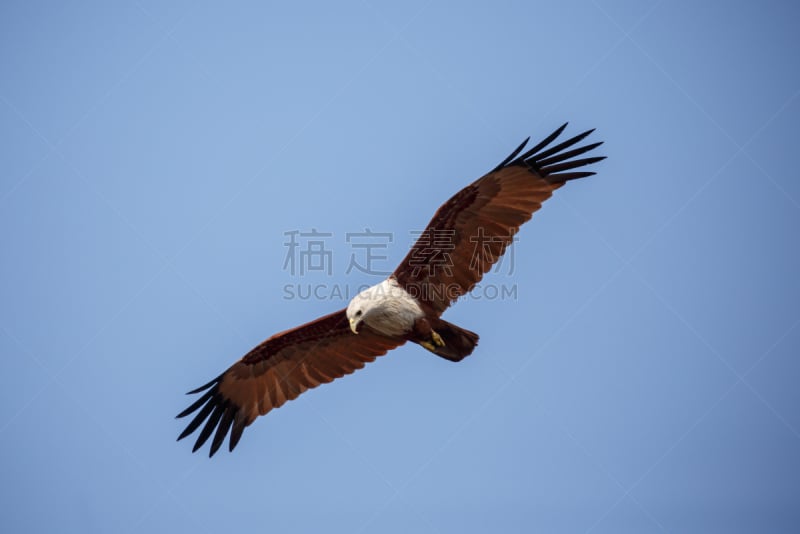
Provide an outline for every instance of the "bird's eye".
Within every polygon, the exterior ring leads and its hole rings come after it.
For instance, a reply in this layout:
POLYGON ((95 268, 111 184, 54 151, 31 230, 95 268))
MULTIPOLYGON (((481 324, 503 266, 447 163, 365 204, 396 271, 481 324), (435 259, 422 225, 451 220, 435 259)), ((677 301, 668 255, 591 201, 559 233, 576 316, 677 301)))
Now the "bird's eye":
POLYGON ((355 314, 356 317, 358 317, 362 315, 362 311, 360 310, 358 310, 355 314))

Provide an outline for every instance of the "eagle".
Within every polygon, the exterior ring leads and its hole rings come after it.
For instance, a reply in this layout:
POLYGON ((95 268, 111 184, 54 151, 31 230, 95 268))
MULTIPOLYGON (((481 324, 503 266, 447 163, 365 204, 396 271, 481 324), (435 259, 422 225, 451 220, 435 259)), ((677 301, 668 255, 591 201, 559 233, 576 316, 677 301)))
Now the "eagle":
POLYGON ((536 145, 525 151, 530 138, 525 139, 513 152, 489 172, 462 189, 440 207, 400 265, 388 278, 356 295, 346 307, 305 324, 273 335, 251 350, 224 372, 206 384, 186 394, 203 394, 176 417, 181 418, 195 414, 177 440, 185 438, 202 426, 193 448, 194 453, 213 436, 208 457, 215 455, 229 433, 229 450, 233 451, 246 428, 256 419, 313 388, 351 373, 389 351, 410 341, 449 361, 458 362, 473 352, 480 338, 477 334, 441 319, 443 312, 460 297, 470 292, 512 243, 518 230, 554 191, 569 181, 594 175, 592 171, 574 170, 603 160, 602 156, 577 158, 603 144, 596 142, 573 148, 595 130, 589 130, 551 146, 567 127, 565 123, 536 145), (475 255, 477 244, 483 249, 475 255))

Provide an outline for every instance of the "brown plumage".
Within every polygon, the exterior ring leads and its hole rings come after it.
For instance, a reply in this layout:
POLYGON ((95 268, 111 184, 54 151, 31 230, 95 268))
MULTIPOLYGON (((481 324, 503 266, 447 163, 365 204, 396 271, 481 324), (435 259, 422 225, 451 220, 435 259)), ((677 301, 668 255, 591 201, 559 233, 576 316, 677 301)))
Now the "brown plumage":
POLYGON ((178 439, 182 439, 196 430, 206 420, 192 451, 199 449, 214 433, 210 451, 210 457, 217 451, 230 429, 231 434, 229 447, 232 451, 238 442, 245 427, 259 417, 295 398, 305 391, 353 372, 388 351, 405 343, 404 339, 385 337, 365 328, 356 337, 351 331, 343 309, 301 326, 276 334, 254 348, 225 372, 207 384, 188 393, 193 394, 206 390, 204 394, 176 417, 184 417, 200 409, 178 439))
POLYGON ((572 159, 597 147, 601 142, 591 144, 566 152, 561 152, 587 137, 593 130, 582 133, 549 149, 544 149, 566 128, 566 123, 534 147, 520 155, 528 140, 524 142, 507 158, 493 170, 458 192, 438 209, 426 229, 393 274, 402 287, 438 315, 459 297, 469 292, 482 277, 500 258, 518 230, 553 192, 569 180, 591 176, 594 172, 563 172, 603 160, 603 157, 572 159), (438 237, 446 246, 446 250, 431 248, 431 242, 438 237), (442 252, 449 254, 448 264, 459 268, 447 270, 442 263, 442 252), (476 245, 486 247, 476 255, 476 245))
POLYGON ((477 334, 447 322, 439 317, 457 298, 469 292, 500 258, 518 230, 553 192, 567 181, 595 174, 574 169, 600 161, 603 157, 575 158, 599 146, 599 142, 568 150, 590 134, 590 130, 547 149, 564 130, 566 123, 537 145, 522 154, 528 139, 493 170, 460 191, 439 208, 426 229, 390 278, 415 299, 423 313, 404 335, 384 335, 364 323, 354 332, 343 309, 301 326, 274 335, 256 347, 217 378, 190 393, 205 393, 176 417, 184 417, 197 412, 178 439, 182 439, 202 427, 192 451, 198 450, 213 434, 210 451, 212 457, 230 432, 229 450, 233 450, 246 427, 257 418, 295 398, 305 391, 350 373, 409 340, 419 343, 443 358, 458 362, 472 352, 478 340, 477 334), (431 345, 431 332, 437 332, 443 342, 441 346, 431 345))

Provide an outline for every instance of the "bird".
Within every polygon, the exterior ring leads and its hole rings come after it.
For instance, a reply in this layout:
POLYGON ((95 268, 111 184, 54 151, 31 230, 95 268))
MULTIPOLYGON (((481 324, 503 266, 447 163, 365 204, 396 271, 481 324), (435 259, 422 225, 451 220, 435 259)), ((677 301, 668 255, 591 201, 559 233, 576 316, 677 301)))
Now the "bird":
POLYGON ((472 353, 479 341, 478 334, 444 320, 441 316, 458 298, 470 292, 513 242, 517 232, 555 191, 569 181, 592 176, 596 172, 576 169, 602 161, 605 156, 579 157, 601 146, 601 141, 572 148, 595 131, 589 130, 553 145, 567 127, 566 123, 526 151, 530 136, 493 169, 459 191, 440 207, 397 268, 388 278, 356 295, 346 307, 300 326, 273 335, 255 347, 217 377, 186 394, 203 394, 176 417, 194 416, 179 436, 179 441, 201 428, 192 450, 196 452, 211 438, 209 458, 215 454, 230 434, 228 450, 233 452, 246 428, 259 416, 279 407, 308 390, 346 375, 407 342, 413 342, 445 360, 459 362, 472 353), (476 246, 481 246, 481 254, 475 254, 476 246))

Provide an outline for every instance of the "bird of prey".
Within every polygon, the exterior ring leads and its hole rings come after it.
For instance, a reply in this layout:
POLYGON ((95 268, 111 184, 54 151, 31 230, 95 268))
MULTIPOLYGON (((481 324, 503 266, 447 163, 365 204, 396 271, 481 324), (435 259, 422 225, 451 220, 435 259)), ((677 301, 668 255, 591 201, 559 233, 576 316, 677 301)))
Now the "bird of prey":
POLYGON ((478 340, 477 334, 441 319, 442 313, 461 296, 469 293, 513 241, 514 235, 552 193, 570 180, 592 176, 594 172, 574 170, 601 161, 603 157, 576 158, 603 144, 599 142, 572 148, 594 131, 590 130, 551 146, 564 130, 565 124, 524 153, 529 137, 495 168, 458 192, 441 206, 400 265, 386 280, 361 292, 351 300, 347 307, 298 327, 275 334, 254 348, 219 376, 187 394, 204 393, 176 417, 181 418, 197 412, 177 440, 183 439, 202 426, 192 451, 198 450, 213 435, 209 456, 213 456, 230 432, 229 450, 233 451, 246 427, 259 417, 297 397, 305 391, 351 373, 409 340, 447 360, 458 362, 473 352, 478 340), (482 254, 474 254, 477 240, 481 242, 482 254))

